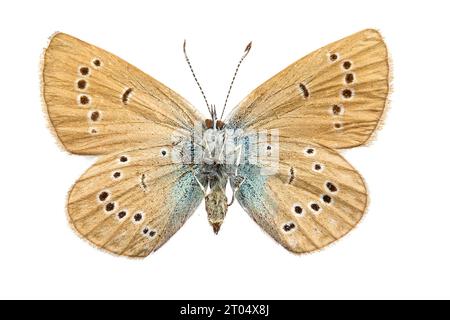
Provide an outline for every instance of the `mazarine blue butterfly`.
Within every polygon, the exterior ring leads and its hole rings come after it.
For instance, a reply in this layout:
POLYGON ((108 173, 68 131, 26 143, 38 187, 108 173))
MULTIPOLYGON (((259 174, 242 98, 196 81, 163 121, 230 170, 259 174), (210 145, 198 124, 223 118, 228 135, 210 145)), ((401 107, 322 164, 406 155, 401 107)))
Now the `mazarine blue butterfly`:
MULTIPOLYGON (((367 207, 367 193, 363 179, 353 167, 338 154, 338 149, 357 147, 366 143, 380 124, 387 101, 390 74, 387 50, 380 34, 374 30, 365 30, 320 49, 297 61, 255 89, 224 119, 218 115, 215 107, 207 104, 211 118, 205 119, 182 97, 154 79, 112 54, 63 33, 54 34, 44 54, 42 72, 42 92, 51 126, 65 150, 75 154, 99 156, 98 161, 82 175, 70 191, 67 208, 71 225, 81 236, 97 246, 112 253, 132 257, 145 257, 160 247, 184 224, 204 198, 209 221, 215 232, 219 231, 229 205, 236 199, 249 215, 272 237, 291 252, 300 253, 315 251, 344 236, 359 222, 367 207), (228 182, 234 192, 227 198, 225 190, 228 182)), ((241 62, 250 49, 248 45, 241 62)))

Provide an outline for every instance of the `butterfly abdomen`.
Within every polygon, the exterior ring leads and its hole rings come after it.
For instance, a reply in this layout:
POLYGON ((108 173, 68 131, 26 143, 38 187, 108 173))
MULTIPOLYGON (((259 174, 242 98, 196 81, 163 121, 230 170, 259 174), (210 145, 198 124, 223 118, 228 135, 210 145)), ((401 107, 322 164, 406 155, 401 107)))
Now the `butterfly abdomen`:
POLYGON ((208 221, 213 228, 213 230, 216 234, 218 233, 226 215, 228 207, 228 201, 225 192, 226 185, 227 181, 223 176, 219 178, 214 178, 210 180, 211 191, 205 198, 205 205, 208 217, 208 221))

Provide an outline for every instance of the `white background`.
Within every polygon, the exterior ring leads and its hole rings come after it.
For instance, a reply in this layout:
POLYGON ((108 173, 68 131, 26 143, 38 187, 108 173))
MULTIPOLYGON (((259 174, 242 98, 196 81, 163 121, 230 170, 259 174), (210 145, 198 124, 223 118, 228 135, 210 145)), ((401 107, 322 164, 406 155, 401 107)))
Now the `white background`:
POLYGON ((450 61, 448 1, 238 1, 76 1, 2 1, 0 25, 1 44, 0 109, 1 122, 0 275, 0 298, 267 298, 271 299, 330 298, 450 298, 450 219, 449 132, 450 120, 449 89, 450 61), (73 183, 96 159, 62 153, 47 127, 40 103, 39 80, 39 58, 48 38, 54 31, 63 31, 117 54, 180 93, 205 113, 206 109, 183 58, 182 41, 187 38, 191 58, 211 102, 221 105, 236 63, 248 41, 253 39, 253 48, 238 77, 230 105, 234 105, 259 84, 298 58, 326 44, 368 27, 380 29, 384 35, 394 62, 394 92, 385 125, 371 146, 346 151, 345 156, 364 175, 370 191, 371 203, 366 217, 354 231, 334 245, 318 253, 302 256, 292 255, 269 238, 236 204, 230 211, 219 235, 215 236, 207 222, 203 205, 177 234, 159 251, 144 260, 117 258, 94 249, 76 236, 66 222, 65 209, 66 193, 73 183))

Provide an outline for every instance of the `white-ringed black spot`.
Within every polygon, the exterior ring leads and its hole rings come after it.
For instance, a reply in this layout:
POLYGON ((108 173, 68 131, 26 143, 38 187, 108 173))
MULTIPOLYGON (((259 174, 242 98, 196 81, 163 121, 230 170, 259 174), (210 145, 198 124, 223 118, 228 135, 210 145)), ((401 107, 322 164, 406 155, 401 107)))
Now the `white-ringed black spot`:
POLYGON ((314 202, 310 204, 310 208, 315 212, 320 212, 321 210, 321 209, 320 205, 314 202))
POLYGON ((344 61, 342 65, 342 66, 345 70, 349 70, 352 66, 352 65, 351 61, 344 61))
POLYGON ((127 212, 125 210, 121 210, 117 215, 117 218, 120 220, 122 220, 127 216, 127 212))
POLYGON ((297 204, 294 204, 292 208, 294 214, 295 213, 297 215, 301 215, 303 212, 303 208, 301 204, 295 203, 297 204))
POLYGON ((347 73, 345 76, 345 82, 346 84, 350 84, 354 82, 355 78, 355 77, 353 73, 347 73))
POLYGON ((100 59, 96 58, 92 60, 92 64, 96 67, 100 67, 101 65, 102 64, 100 59))
POLYGON ((341 91, 341 94, 344 99, 351 99, 353 97, 354 93, 352 89, 350 89, 346 88, 341 91))
POLYGON ((143 213, 141 212, 139 212, 135 214, 134 213, 133 220, 135 223, 139 223, 142 222, 143 218, 143 213))
POLYGON ((122 155, 119 159, 120 162, 124 163, 128 161, 128 157, 124 155, 122 155))
POLYGON ((152 230, 149 232, 149 237, 153 238, 156 234, 156 231, 152 230))
POLYGON ((97 134, 98 132, 99 131, 95 128, 90 128, 89 132, 92 134, 97 134))
POLYGON ((90 96, 84 95, 80 95, 82 96, 79 96, 78 100, 81 105, 88 105, 91 101, 92 100, 88 97, 90 96))
POLYGON ((324 203, 329 204, 332 202, 332 198, 328 195, 325 194, 324 196, 323 194, 321 198, 324 203))
POLYGON ((332 62, 334 62, 338 60, 339 56, 337 53, 333 53, 329 54, 329 60, 332 62))
POLYGON ((98 111, 93 111, 91 112, 89 117, 91 121, 95 122, 99 120, 100 118, 100 112, 98 111))
POLYGON ((79 73, 84 76, 85 76, 89 75, 90 71, 88 67, 82 66, 84 67, 80 67, 79 69, 79 73))
POLYGON ((108 212, 110 212, 114 210, 115 208, 115 203, 113 202, 108 203, 105 207, 105 210, 108 212))
POLYGON ((308 156, 313 156, 315 153, 315 149, 313 148, 306 148, 304 151, 304 153, 308 156))
POLYGON ((114 179, 119 179, 122 175, 120 171, 115 171, 112 175, 114 179))
POLYGON ((162 148, 160 151, 160 153, 162 157, 166 157, 168 154, 168 152, 166 148, 162 148))
POLYGON ((145 227, 142 231, 143 235, 147 235, 149 232, 150 231, 148 227, 145 227))
POLYGON ((342 122, 334 122, 334 128, 338 130, 343 129, 343 125, 342 122))
POLYGON ((294 229, 295 229, 295 224, 291 222, 290 223, 286 223, 283 227, 283 230, 286 232, 288 232, 294 229))
POLYGON ((98 199, 102 202, 106 200, 109 196, 109 192, 105 191, 103 191, 98 195, 98 199))
POLYGON ((330 192, 335 193, 339 190, 338 189, 335 184, 329 181, 325 183, 325 186, 330 192))
POLYGON ((324 165, 319 163, 313 163, 312 169, 316 172, 322 172, 324 169, 324 165))
POLYGON ((334 105, 333 105, 331 109, 331 113, 336 116, 344 114, 343 113, 344 109, 342 105, 336 105, 338 104, 334 105))
POLYGON ((81 90, 83 90, 87 88, 87 81, 83 79, 81 79, 77 81, 77 88, 81 90))

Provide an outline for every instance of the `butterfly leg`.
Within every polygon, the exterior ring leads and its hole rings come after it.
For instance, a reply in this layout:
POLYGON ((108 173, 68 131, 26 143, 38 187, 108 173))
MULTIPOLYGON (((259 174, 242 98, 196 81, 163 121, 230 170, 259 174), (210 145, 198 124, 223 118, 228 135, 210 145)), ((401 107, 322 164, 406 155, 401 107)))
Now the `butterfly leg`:
POLYGON ((242 152, 242 145, 240 145, 234 149, 234 152, 237 152, 237 155, 235 163, 234 162, 235 167, 235 171, 232 178, 230 180, 230 184, 233 192, 231 202, 227 205, 230 206, 233 204, 235 197, 236 192, 237 192, 245 179, 244 177, 238 175, 238 166, 241 160, 242 152))
POLYGON ((200 187, 205 196, 207 195, 207 191, 205 187, 202 184, 197 177, 197 176, 191 168, 191 171, 196 181, 200 187))
POLYGON ((232 199, 228 206, 230 206, 233 204, 235 197, 236 192, 238 192, 240 187, 245 180, 245 177, 244 177, 237 175, 230 179, 230 184, 233 192, 232 195, 232 199))

